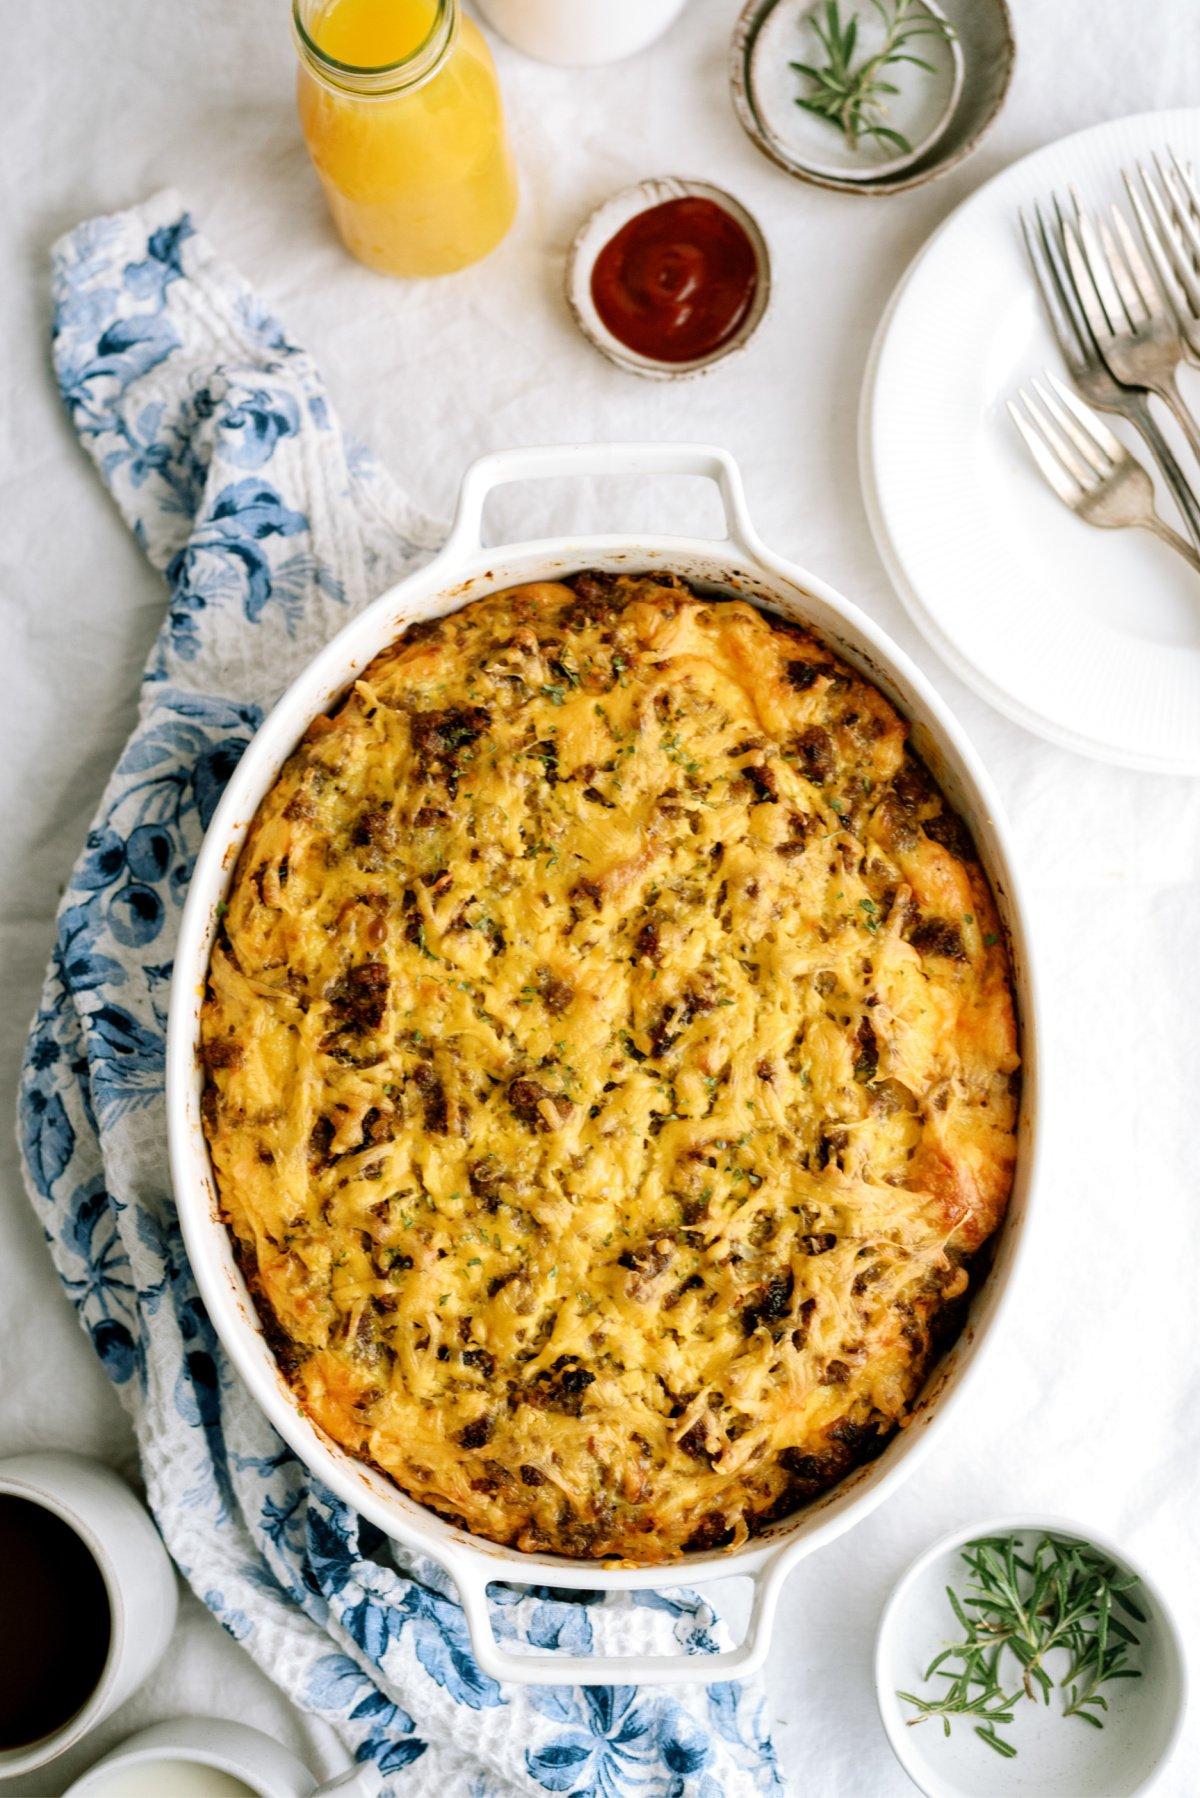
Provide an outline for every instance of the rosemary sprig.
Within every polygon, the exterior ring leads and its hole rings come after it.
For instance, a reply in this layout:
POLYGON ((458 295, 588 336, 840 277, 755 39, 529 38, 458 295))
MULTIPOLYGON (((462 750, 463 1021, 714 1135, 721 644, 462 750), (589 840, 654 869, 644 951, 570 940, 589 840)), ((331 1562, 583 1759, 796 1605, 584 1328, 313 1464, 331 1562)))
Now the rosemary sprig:
POLYGON ((882 71, 907 62, 934 74, 933 66, 909 47, 917 38, 932 36, 953 39, 954 31, 949 22, 925 10, 921 0, 869 0, 884 24, 885 36, 881 48, 854 67, 853 58, 858 36, 858 14, 853 12, 843 26, 838 0, 827 0, 823 10, 816 8, 805 15, 827 58, 822 68, 798 61, 789 65, 813 84, 809 95, 797 97, 796 104, 842 130, 847 146, 853 150, 864 136, 887 142, 906 154, 913 148, 906 137, 885 123, 887 98, 900 92, 895 84, 884 79, 882 71))
POLYGON ((1045 1533, 1028 1556, 1020 1553, 1018 1537, 977 1539, 965 1545, 961 1555, 971 1577, 961 1597, 949 1586, 946 1594, 965 1638, 942 1649, 926 1670, 924 1679, 940 1678, 950 1682, 935 1698, 899 1691, 898 1696, 916 1709, 910 1727, 936 1715, 948 1737, 953 1717, 974 1719, 974 1732, 996 1752, 1009 1759, 1018 1752, 996 1729, 1013 1722, 1015 1707, 1025 1698, 1049 1704, 1055 1681, 1045 1663, 1054 1650, 1066 1651, 1067 1668, 1057 1683, 1064 1694, 1062 1713, 1101 1728, 1109 1704, 1099 1688, 1111 1680, 1141 1677, 1140 1670, 1128 1665, 1129 1650, 1140 1642, 1125 1618, 1146 1621, 1130 1593, 1137 1582, 1088 1543, 1045 1533), (1020 1676, 1015 1690, 1006 1690, 1000 1666, 1007 1651, 1017 1661, 1020 1676))

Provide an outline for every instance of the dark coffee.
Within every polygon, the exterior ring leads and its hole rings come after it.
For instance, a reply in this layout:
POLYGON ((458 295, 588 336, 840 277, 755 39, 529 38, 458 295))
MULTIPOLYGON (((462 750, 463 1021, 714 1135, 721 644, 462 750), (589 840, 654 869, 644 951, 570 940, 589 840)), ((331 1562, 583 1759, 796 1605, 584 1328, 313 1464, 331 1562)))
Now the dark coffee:
POLYGON ((0 1494, 0 1750, 25 1746, 58 1729, 79 1711, 98 1684, 109 1648, 112 1619, 106 1587, 94 1558, 74 1530, 50 1511, 23 1498, 0 1494))

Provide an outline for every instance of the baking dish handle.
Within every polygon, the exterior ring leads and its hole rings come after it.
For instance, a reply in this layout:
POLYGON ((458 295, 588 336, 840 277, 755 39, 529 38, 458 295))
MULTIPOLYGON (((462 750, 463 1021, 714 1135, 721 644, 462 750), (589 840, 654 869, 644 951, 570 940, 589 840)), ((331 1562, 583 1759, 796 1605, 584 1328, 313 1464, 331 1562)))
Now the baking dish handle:
MULTIPOLYGON (((781 1549, 751 1574, 755 1590, 745 1637, 735 1648, 714 1653, 613 1656, 583 1656, 514 1652, 500 1645, 492 1626, 487 1595, 488 1583, 512 1583, 507 1568, 502 1575, 485 1563, 455 1559, 451 1569, 462 1601, 475 1657, 481 1669, 499 1682, 529 1685, 659 1685, 683 1683, 712 1683, 750 1678, 760 1670, 767 1655, 780 1589, 796 1557, 781 1549)), ((730 1577, 741 1571, 732 1564, 730 1577)))
POLYGON ((463 479, 453 525, 442 554, 447 559, 481 550, 483 511, 488 496, 496 487, 524 480, 583 476, 642 475, 647 477, 684 474, 710 478, 722 494, 727 542, 751 557, 761 548, 747 511, 740 471, 730 452, 717 446, 670 442, 638 443, 576 444, 511 449, 483 456, 469 466, 463 479))

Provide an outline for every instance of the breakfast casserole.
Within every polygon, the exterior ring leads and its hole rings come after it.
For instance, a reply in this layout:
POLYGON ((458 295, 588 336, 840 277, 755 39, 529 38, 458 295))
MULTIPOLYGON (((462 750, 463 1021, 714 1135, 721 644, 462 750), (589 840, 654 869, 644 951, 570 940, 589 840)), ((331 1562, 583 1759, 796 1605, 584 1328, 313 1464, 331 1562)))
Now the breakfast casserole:
POLYGON ((1015 1154, 1018 1052, 1010 969, 993 898, 968 832, 909 743, 906 724, 877 689, 803 630, 670 577, 588 573, 504 590, 405 632, 308 731, 253 819, 218 930, 202 1014, 203 1115, 225 1217, 273 1354, 311 1420, 422 1503, 479 1535, 523 1549, 649 1563, 735 1545, 831 1486, 907 1424, 932 1360, 955 1331, 1009 1197, 1015 1154))

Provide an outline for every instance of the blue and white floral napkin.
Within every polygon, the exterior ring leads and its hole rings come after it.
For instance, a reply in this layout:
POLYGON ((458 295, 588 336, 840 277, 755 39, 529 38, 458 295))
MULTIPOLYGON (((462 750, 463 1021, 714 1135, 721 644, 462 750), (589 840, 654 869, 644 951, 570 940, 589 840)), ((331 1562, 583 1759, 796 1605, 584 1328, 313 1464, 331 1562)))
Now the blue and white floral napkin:
MULTIPOLYGON (((110 782, 59 909, 55 948, 23 1068, 19 1123, 27 1182, 63 1284, 135 1423, 149 1500, 169 1548, 200 1599, 298 1705, 328 1720, 357 1759, 375 1764, 389 1792, 491 1798, 549 1792, 647 1798, 736 1798, 782 1790, 756 1689, 728 1684, 662 1690, 502 1688, 477 1668, 452 1586, 433 1564, 408 1560, 308 1474, 250 1401, 212 1332, 183 1251, 166 1162, 163 1074, 165 1019, 175 931, 197 849, 222 789, 266 708, 345 617, 427 556, 441 536, 367 453, 346 444, 315 368, 237 275, 218 261, 172 195, 80 226, 55 251, 54 363, 72 421, 137 539, 168 582, 168 612, 143 680, 138 724, 110 782)), ((573 1652, 710 1652, 723 1640, 713 1611, 693 1593, 588 1602, 544 1590, 507 1593, 497 1623, 505 1638, 573 1652)))

